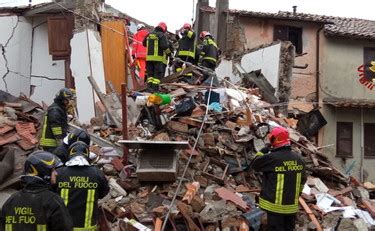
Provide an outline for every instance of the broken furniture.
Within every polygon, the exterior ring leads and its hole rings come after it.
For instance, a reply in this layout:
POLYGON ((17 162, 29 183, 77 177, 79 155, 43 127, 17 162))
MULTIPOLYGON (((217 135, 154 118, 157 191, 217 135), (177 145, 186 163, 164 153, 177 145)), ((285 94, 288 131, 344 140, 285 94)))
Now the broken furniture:
POLYGON ((119 143, 124 145, 130 149, 140 149, 138 156, 136 173, 139 181, 156 181, 160 182, 171 181, 175 181, 177 176, 177 150, 186 149, 190 148, 187 141, 147 141, 125 140, 119 140, 119 143))

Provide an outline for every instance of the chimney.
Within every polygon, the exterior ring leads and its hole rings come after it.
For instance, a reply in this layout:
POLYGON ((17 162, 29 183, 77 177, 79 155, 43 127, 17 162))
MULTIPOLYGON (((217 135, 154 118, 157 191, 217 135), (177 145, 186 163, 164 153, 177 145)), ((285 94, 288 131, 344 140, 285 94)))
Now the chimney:
POLYGON ((293 10, 293 15, 296 15, 297 10, 297 6, 292 6, 293 10))

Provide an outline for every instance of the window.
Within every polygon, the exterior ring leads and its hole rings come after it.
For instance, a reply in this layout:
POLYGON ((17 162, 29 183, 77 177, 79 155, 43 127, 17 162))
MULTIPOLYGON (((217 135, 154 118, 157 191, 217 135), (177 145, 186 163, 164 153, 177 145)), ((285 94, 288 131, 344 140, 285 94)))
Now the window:
POLYGON ((353 123, 351 122, 337 122, 337 126, 336 147, 336 156, 339 157, 352 157, 353 151, 352 153, 353 133, 353 123))
POLYGON ((278 40, 285 41, 290 41, 295 47, 297 55, 298 54, 302 54, 302 28, 287 26, 274 25, 274 41, 278 40))
POLYGON ((375 123, 364 123, 364 156, 367 158, 375 158, 375 123))
POLYGON ((372 81, 375 79, 375 48, 371 47, 365 47, 364 50, 364 57, 365 73, 364 73, 367 80, 372 81))

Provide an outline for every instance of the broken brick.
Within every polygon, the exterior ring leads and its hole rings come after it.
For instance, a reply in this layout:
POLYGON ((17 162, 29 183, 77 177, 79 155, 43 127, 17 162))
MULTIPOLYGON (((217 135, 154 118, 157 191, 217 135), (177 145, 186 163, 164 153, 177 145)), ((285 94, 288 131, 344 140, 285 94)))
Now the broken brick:
POLYGON ((19 140, 20 140, 20 136, 15 132, 10 132, 12 133, 8 133, 4 135, 0 135, 0 146, 11 143, 15 142, 19 140))
POLYGON ((233 122, 228 120, 229 121, 226 121, 225 125, 229 128, 233 130, 237 127, 237 124, 233 122))
POLYGON ((233 192, 224 187, 222 187, 215 190, 215 191, 218 195, 220 197, 225 200, 233 202, 235 205, 243 211, 245 212, 250 209, 249 208, 246 202, 240 197, 233 192))
POLYGON ((215 139, 214 135, 211 133, 204 133, 202 136, 202 137, 204 141, 205 146, 216 146, 215 139))
POLYGON ((113 159, 111 162, 114 166, 117 171, 120 172, 124 167, 124 166, 121 159, 117 158, 113 159))
POLYGON ((364 205, 366 209, 371 215, 375 220, 375 207, 370 201, 363 199, 361 199, 362 204, 364 205))
POLYGON ((23 133, 24 131, 28 131, 29 133, 34 134, 36 133, 36 130, 34 124, 32 123, 18 122, 16 125, 16 129, 18 133, 23 133))
POLYGON ((201 197, 197 195, 193 197, 190 204, 192 207, 194 212, 201 212, 206 205, 205 206, 205 201, 201 198, 199 198, 201 197))
POLYGON ((179 118, 179 122, 195 127, 200 127, 201 125, 201 123, 191 119, 192 118, 186 117, 181 117, 183 118, 179 118))
POLYGON ((24 139, 19 140, 17 141, 17 145, 19 145, 23 150, 27 151, 32 149, 35 148, 35 144, 33 144, 30 142, 24 139))
POLYGON ((21 132, 18 132, 19 136, 23 139, 28 141, 29 142, 33 144, 37 144, 38 142, 38 141, 35 137, 35 136, 30 133, 28 132, 30 131, 25 130, 21 132))
POLYGON ((6 125, 4 127, 0 127, 0 135, 2 135, 14 129, 12 126, 6 125))
POLYGON ((174 121, 170 121, 167 123, 167 127, 172 130, 176 132, 188 133, 189 129, 188 130, 188 125, 180 122, 174 121))

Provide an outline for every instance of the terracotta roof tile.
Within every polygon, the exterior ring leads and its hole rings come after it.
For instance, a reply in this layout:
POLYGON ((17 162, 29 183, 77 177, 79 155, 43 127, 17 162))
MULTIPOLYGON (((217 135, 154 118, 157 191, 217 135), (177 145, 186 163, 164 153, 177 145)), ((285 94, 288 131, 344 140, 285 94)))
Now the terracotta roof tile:
MULTIPOLYGON (((336 36, 352 38, 361 39, 375 40, 375 21, 356 18, 350 18, 330 16, 312 14, 302 13, 296 13, 285 11, 280 11, 276 13, 263 12, 259 12, 239 10, 234 10, 230 9, 229 13, 236 15, 247 17, 262 18, 267 18, 283 20, 300 21, 310 22, 321 23, 325 24, 324 31, 327 36, 336 36)), ((215 12, 215 8, 209 7, 200 7, 205 12, 211 13, 215 12)))

